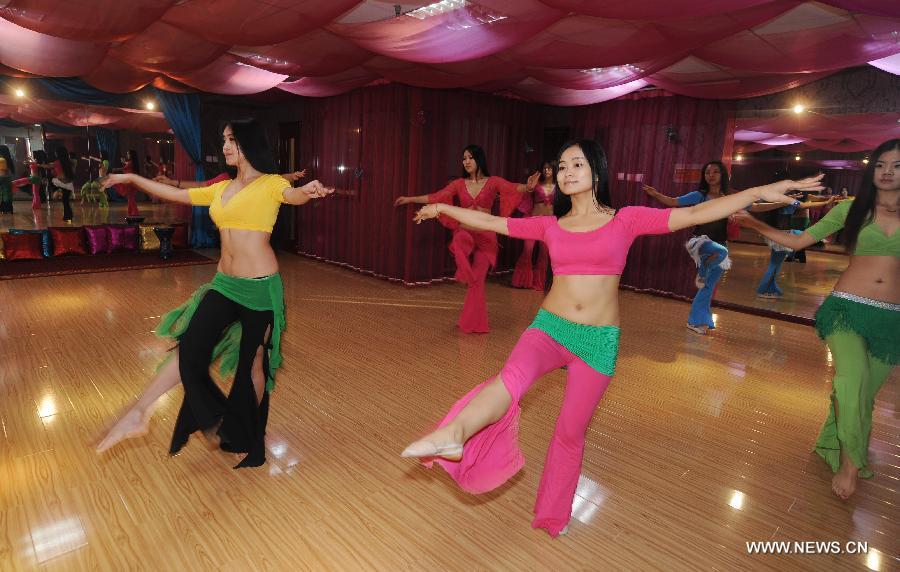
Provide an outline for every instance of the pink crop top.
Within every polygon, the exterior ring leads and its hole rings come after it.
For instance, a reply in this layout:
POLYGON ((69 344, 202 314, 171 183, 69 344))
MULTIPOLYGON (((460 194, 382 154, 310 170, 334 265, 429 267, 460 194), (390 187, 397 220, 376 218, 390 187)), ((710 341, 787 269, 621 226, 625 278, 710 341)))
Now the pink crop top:
POLYGON ((522 239, 541 240, 546 243, 550 254, 552 270, 555 275, 621 275, 626 262, 628 251, 635 238, 642 235, 670 233, 668 222, 672 209, 660 209, 637 206, 621 208, 607 224, 593 231, 575 232, 566 230, 559 226, 555 216, 547 216, 507 219, 509 236, 522 239))
POLYGON ((549 193, 545 192, 543 184, 538 184, 534 190, 534 203, 542 203, 549 206, 553 204, 554 196, 557 189, 556 185, 554 185, 549 193))

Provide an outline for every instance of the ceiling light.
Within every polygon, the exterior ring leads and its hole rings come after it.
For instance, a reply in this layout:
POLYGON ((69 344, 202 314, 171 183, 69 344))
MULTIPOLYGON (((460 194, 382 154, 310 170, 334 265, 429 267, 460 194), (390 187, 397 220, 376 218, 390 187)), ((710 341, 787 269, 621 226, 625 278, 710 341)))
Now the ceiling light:
POLYGON ((743 159, 743 155, 739 153, 735 156, 735 160, 738 161, 742 161, 743 159))
POLYGON ((797 114, 798 114, 802 113, 805 109, 805 107, 801 104, 797 104, 793 106, 793 112, 797 114))
POLYGON ((801 160, 801 156, 798 154, 799 155, 795 155, 795 157, 794 157, 796 161, 800 161, 801 160))
POLYGON ((861 161, 865 164, 868 164, 869 162, 868 156, 861 161))
POLYGON ((19 88, 15 90, 15 95, 20 98, 25 96, 25 92, 23 89, 19 88))
POLYGON ((155 109, 155 103, 151 101, 147 101, 145 105, 146 109, 151 111, 155 109))

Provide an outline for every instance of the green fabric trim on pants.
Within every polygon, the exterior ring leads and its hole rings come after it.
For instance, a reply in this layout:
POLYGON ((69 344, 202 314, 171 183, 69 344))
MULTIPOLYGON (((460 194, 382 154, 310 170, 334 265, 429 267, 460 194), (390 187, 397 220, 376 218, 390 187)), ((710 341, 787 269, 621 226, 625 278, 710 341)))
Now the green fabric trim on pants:
MULTIPOLYGON (((280 349, 281 334, 286 326, 283 297, 283 284, 279 273, 260 279, 236 277, 217 272, 211 283, 205 284, 198 288, 185 303, 163 316, 156 330, 157 336, 177 340, 186 330, 196 310, 206 293, 212 288, 231 300, 252 310, 273 312, 273 323, 269 344, 269 370, 266 374, 266 390, 271 392, 274 388, 275 371, 283 364, 280 349)), ((212 361, 220 360, 220 371, 222 375, 232 375, 235 371, 238 363, 242 329, 240 322, 236 321, 227 327, 214 349, 212 361)))
POLYGON ((594 326, 572 322, 540 308, 529 329, 537 329, 545 333, 569 351, 580 358, 599 373, 613 377, 618 353, 618 347, 620 335, 620 328, 613 326, 594 326))

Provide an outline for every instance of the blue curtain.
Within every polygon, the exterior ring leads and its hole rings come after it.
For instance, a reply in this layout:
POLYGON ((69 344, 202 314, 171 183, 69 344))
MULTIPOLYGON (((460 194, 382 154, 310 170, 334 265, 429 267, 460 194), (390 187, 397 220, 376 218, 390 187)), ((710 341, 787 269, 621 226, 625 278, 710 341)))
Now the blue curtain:
MULTIPOLYGON (((184 94, 168 92, 156 89, 156 95, 163 113, 178 140, 196 165, 195 180, 205 180, 202 164, 202 156, 199 95, 193 94, 184 94)), ((209 207, 193 207, 192 212, 191 237, 191 246, 196 248, 215 246, 217 232, 209 216, 209 207)))
MULTIPOLYGON (((93 131, 95 134, 98 149, 102 152, 106 152, 109 158, 111 168, 118 166, 118 147, 119 139, 118 132, 104 128, 94 127, 93 131)), ((121 196, 111 188, 104 191, 107 195, 108 201, 113 202, 122 202, 127 199, 121 196)))

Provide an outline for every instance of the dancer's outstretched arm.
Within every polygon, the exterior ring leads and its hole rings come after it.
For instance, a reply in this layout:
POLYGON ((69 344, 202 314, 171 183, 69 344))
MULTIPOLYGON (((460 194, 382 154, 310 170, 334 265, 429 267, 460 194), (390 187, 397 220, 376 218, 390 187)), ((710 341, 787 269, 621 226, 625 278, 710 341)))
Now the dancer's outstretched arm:
POLYGON ((671 197, 663 194, 650 185, 642 185, 642 190, 656 200, 668 207, 673 208, 681 206, 677 197, 671 197))
POLYGON ((125 173, 123 174, 110 174, 101 181, 101 187, 105 189, 118 184, 130 183, 145 192, 167 201, 183 204, 192 204, 189 193, 184 190, 149 179, 133 173, 125 173))
POLYGON ((673 210, 669 219, 669 228, 673 231, 726 218, 730 215, 749 206, 758 201, 763 201, 787 205, 800 203, 793 198, 785 195, 789 190, 805 190, 816 191, 823 188, 820 182, 824 174, 798 181, 785 180, 770 184, 756 187, 701 203, 694 206, 673 210))
POLYGON ((464 225, 480 230, 489 231, 505 235, 509 234, 507 222, 508 218, 495 216, 481 211, 453 206, 440 203, 434 203, 421 208, 416 214, 414 219, 417 224, 423 221, 445 215, 456 220, 464 225))
POLYGON ((754 217, 748 213, 740 211, 732 215, 732 219, 744 226, 755 230, 760 234, 774 242, 795 250, 801 250, 813 245, 818 241, 807 232, 805 231, 800 234, 795 234, 783 231, 775 228, 754 217))

